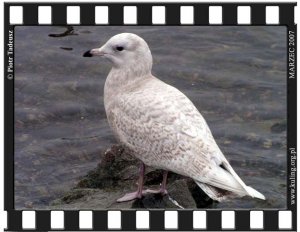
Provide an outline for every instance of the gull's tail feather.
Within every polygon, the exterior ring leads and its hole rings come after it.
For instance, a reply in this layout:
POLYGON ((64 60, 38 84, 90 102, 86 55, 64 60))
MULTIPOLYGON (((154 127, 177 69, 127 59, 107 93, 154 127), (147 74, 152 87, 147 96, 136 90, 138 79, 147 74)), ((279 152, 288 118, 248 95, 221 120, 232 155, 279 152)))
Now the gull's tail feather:
POLYGON ((249 186, 246 185, 236 173, 228 162, 225 162, 223 163, 226 168, 232 175, 241 185, 247 193, 247 195, 252 196, 250 197, 257 198, 263 200, 267 199, 265 197, 265 196, 253 188, 249 186))
POLYGON ((263 200, 267 199, 265 197, 265 196, 256 190, 249 186, 246 186, 246 190, 249 195, 254 198, 257 198, 263 200))
POLYGON ((214 168, 214 169, 207 173, 206 178, 195 180, 198 186, 210 197, 214 200, 220 201, 224 201, 230 199, 238 197, 248 196, 260 199, 265 200, 264 195, 260 193, 256 190, 251 187, 246 185, 236 173, 227 161, 223 161, 223 162, 214 168))
POLYGON ((247 194, 245 191, 245 194, 239 194, 229 191, 222 189, 206 184, 196 181, 195 181, 198 186, 212 199, 216 201, 222 202, 225 201, 239 197, 242 197, 248 195, 254 198, 258 198, 264 200, 265 200, 265 196, 256 190, 249 186, 246 186, 246 188, 247 194))

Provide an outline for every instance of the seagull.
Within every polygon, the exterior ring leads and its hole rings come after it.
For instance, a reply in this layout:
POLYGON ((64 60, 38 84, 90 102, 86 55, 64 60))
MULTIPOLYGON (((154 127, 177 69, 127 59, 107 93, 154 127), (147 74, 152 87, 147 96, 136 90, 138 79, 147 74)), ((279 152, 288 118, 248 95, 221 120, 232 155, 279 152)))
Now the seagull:
POLYGON ((264 200, 264 195, 244 183, 231 166, 218 146, 204 118, 191 101, 181 91, 152 75, 152 54, 146 41, 137 35, 130 33, 121 33, 110 38, 102 47, 89 50, 82 55, 86 57, 92 57, 99 56, 108 59, 113 66, 107 77, 104 88, 104 105, 108 121, 113 133, 120 143, 128 149, 135 157, 141 161, 137 190, 126 194, 117 200, 117 203, 141 198, 148 193, 156 193, 167 194, 166 184, 168 171, 176 173, 193 179, 198 186, 212 199, 219 202, 238 197, 248 196, 264 200), (145 165, 158 169, 164 170, 162 182, 158 190, 143 189, 145 169, 145 165))

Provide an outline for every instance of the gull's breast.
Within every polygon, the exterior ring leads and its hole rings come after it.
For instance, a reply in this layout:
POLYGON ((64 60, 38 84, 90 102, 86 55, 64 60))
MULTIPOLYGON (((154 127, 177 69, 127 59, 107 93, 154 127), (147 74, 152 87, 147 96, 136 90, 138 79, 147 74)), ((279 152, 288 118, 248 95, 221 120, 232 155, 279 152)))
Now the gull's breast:
MULTIPOLYGON (((109 123, 116 136, 120 142, 132 150, 135 156, 143 161, 147 165, 169 170, 185 175, 190 162, 195 160, 193 156, 198 156, 206 153, 205 150, 214 148, 215 144, 210 131, 204 119, 194 105, 185 95, 175 88, 153 77, 142 85, 135 87, 132 86, 124 89, 115 95, 106 102, 106 110, 109 123)), ((202 161, 204 167, 208 159, 204 154, 201 163, 202 161)))

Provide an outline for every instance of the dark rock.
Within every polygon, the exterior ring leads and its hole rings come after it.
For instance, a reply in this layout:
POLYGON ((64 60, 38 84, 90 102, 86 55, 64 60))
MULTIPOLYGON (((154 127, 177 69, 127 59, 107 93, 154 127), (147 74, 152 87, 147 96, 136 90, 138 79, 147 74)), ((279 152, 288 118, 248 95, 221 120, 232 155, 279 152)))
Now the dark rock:
POLYGON ((101 161, 96 169, 91 171, 78 183, 77 187, 84 188, 114 188, 124 184, 124 180, 128 181, 132 181, 137 179, 138 175, 138 169, 139 161, 132 156, 121 146, 114 145, 108 150, 107 150, 103 156, 101 161))
POLYGON ((194 198, 193 197, 189 188, 189 179, 185 178, 183 179, 175 180, 175 181, 169 184, 168 190, 169 194, 172 199, 176 200, 177 203, 184 208, 197 208, 197 206, 194 198))
MULTIPOLYGON (((76 187, 72 189, 61 198, 53 202, 51 208, 84 209, 101 209, 114 208, 116 209, 129 208, 198 208, 209 207, 213 202, 191 179, 169 172, 167 185, 168 195, 154 194, 148 194, 141 199, 128 202, 118 203, 115 201, 126 193, 134 191, 137 189, 136 182, 138 177, 140 161, 139 161, 120 145, 114 145, 101 156, 102 158, 96 169, 91 171, 79 181, 76 187)), ((162 179, 162 171, 147 167, 146 170, 144 188, 158 189, 162 179)))
POLYGON ((147 195, 141 199, 133 201, 132 208, 152 208, 150 209, 159 208, 177 208, 169 199, 167 195, 163 196, 159 194, 151 194, 147 195))
POLYGON ((78 189, 74 188, 69 192, 65 194, 62 198, 57 200, 52 203, 53 205, 66 204, 72 203, 78 200, 79 200, 84 197, 92 194, 96 192, 95 191, 94 189, 78 189))
POLYGON ((188 182, 188 187, 190 191, 192 196, 196 203, 196 208, 210 208, 212 205, 214 201, 205 194, 202 190, 194 181, 190 180, 188 182))

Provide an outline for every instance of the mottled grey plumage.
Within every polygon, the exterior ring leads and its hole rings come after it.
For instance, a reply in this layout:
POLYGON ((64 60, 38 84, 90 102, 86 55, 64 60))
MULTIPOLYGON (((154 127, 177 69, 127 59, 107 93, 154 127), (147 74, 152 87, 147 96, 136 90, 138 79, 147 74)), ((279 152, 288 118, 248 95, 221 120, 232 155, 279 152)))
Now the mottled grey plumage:
POLYGON ((191 178, 212 198, 219 201, 238 196, 250 196, 265 199, 263 195, 245 184, 236 174, 217 145, 205 120, 195 106, 182 92, 158 79, 151 74, 152 58, 148 45, 143 39, 134 34, 124 33, 112 37, 102 48, 90 50, 92 54, 104 56, 112 62, 113 66, 106 80, 104 91, 104 104, 109 124, 118 140, 133 152, 135 156, 147 165, 160 169, 168 170, 191 178), (123 48, 121 51, 117 50, 117 46, 123 48))

